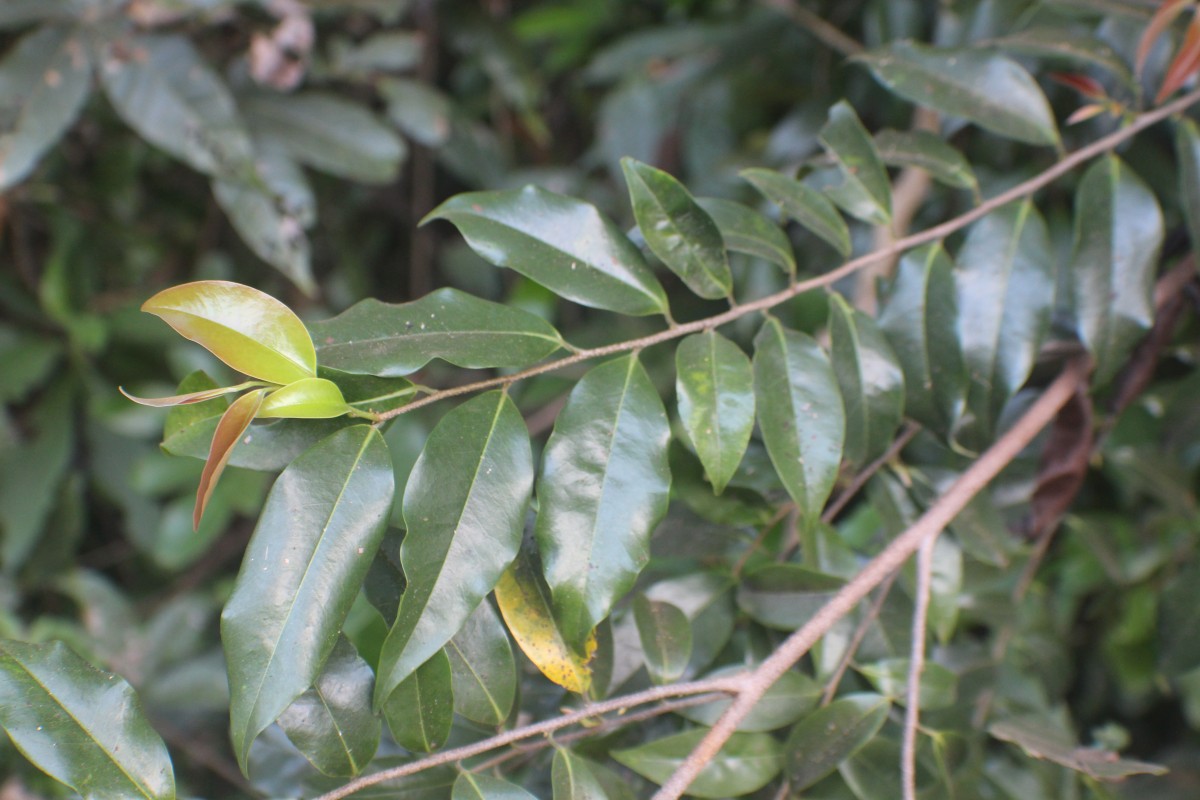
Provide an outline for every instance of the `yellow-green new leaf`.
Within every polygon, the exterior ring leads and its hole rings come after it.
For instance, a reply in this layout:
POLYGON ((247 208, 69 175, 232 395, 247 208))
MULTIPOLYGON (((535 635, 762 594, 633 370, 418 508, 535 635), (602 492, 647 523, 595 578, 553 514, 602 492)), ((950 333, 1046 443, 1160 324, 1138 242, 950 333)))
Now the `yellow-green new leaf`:
POLYGON ((228 281, 200 281, 168 288, 143 303, 142 310, 160 317, 183 336, 202 345, 232 368, 251 377, 277 384, 286 384, 316 375, 316 354, 311 338, 301 320, 285 305, 271 296, 250 287, 228 281))
POLYGON ((193 527, 198 529, 201 518, 221 473, 229 460, 230 454, 246 429, 257 415, 262 404, 265 389, 257 389, 246 394, 234 401, 224 413, 217 425, 199 484, 193 516, 193 527))
POLYGON ((305 378, 286 385, 268 394, 263 402, 258 416, 262 418, 289 418, 322 419, 337 417, 349 412, 351 408, 346 402, 339 387, 330 380, 319 378, 305 378))

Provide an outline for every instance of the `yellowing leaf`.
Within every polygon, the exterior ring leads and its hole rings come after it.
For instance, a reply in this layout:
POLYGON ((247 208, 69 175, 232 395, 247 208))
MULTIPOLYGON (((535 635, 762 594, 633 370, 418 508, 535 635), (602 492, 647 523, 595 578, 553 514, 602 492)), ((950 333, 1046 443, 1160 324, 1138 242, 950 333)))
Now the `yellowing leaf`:
POLYGON ((527 557, 523 553, 502 576, 494 591, 500 611, 508 628, 520 648, 530 660, 548 679, 572 692, 583 694, 590 688, 592 676, 588 664, 596 648, 596 639, 594 633, 587 638, 586 653, 582 656, 569 647, 564 640, 552 615, 547 589, 531 566, 527 557))
POLYGON ((291 383, 272 392, 264 399, 258 415, 261 418, 293 418, 324 419, 340 416, 351 410, 338 386, 329 380, 318 378, 306 378, 291 383))
POLYGON ((201 517, 218 479, 226 465, 233 448, 259 411, 263 401, 264 389, 256 389, 240 397, 230 405, 218 422, 199 484, 193 518, 194 528, 198 528, 201 517))
POLYGON ((183 336, 202 345, 232 368, 249 376, 274 383, 287 384, 316 375, 316 354, 310 335, 301 320, 283 303, 257 289, 226 281, 199 281, 168 288, 146 301, 142 310, 160 317, 183 336))
POLYGON ((153 407, 169 407, 199 403, 227 394, 238 392, 247 389, 263 386, 261 381, 250 381, 232 386, 216 388, 176 395, 156 398, 144 398, 132 395, 119 386, 119 391, 128 399, 141 405, 153 407))

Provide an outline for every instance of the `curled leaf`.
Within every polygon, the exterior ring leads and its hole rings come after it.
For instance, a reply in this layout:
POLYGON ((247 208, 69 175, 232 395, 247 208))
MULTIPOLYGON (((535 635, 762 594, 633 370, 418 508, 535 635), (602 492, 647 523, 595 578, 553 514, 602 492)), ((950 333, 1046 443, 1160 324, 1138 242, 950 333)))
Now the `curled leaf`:
POLYGON ((228 461, 232 450, 261 408, 266 389, 256 389, 240 397, 230 405, 218 423, 201 477, 197 492, 197 497, 193 515, 193 526, 198 529, 200 520, 218 479, 228 461))
POLYGON ((120 386, 119 391, 128 399, 141 405, 159 408, 200 403, 214 398, 252 388, 264 386, 262 381, 248 381, 234 386, 222 387, 170 396, 155 398, 144 398, 132 395, 120 386))
POLYGON ((338 386, 330 380, 319 378, 306 378, 291 383, 268 394, 263 401, 258 416, 264 418, 293 418, 322 419, 338 417, 352 410, 338 386))

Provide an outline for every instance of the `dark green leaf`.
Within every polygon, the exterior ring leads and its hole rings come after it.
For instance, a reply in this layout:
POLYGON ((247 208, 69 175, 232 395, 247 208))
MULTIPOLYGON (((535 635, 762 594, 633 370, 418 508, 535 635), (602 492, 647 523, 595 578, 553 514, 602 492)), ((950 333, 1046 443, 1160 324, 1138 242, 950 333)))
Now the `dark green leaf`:
MULTIPOLYGON (((687 789, 687 795, 702 798, 732 798, 756 791, 771 781, 781 770, 783 762, 779 743, 766 733, 734 733, 716 754, 710 759, 687 789)), ((612 757, 635 772, 659 784, 665 782, 707 733, 708 729, 697 729, 673 735, 634 748, 612 751, 612 757)))
POLYGON ((495 585, 518 552, 533 480, 532 456, 528 432, 518 410, 505 392, 495 391, 475 397, 445 415, 432 432, 411 472, 402 503, 407 532, 399 553, 408 583, 396 619, 382 649, 375 693, 375 706, 380 707, 394 689, 450 640, 495 585))
MULTIPOLYGON (((281 420, 264 425, 252 425, 232 452, 227 466, 266 471, 277 471, 283 469, 307 449, 334 432, 362 422, 348 417, 324 420, 281 420)), ((170 454, 203 459, 207 457, 210 443, 222 410, 214 407, 180 424, 180 428, 165 432, 162 448, 170 454)), ((172 413, 188 409, 197 409, 198 405, 174 407, 172 413)))
POLYGON ((755 408, 752 363, 739 347, 713 330, 686 337, 676 349, 676 388, 680 420, 704 467, 716 493, 721 493, 741 462, 753 428, 755 408))
POLYGON ((729 640, 733 632, 735 611, 730 590, 734 583, 728 574, 718 572, 694 572, 657 582, 646 588, 645 594, 649 599, 669 602, 684 612, 688 619, 692 630, 692 656, 686 674, 694 674, 706 668, 717 656, 729 640))
POLYGON ((1161 765, 1119 758, 1116 753, 1101 747, 1081 747, 1075 744, 1072 735, 1053 720, 1042 717, 1031 716, 995 722, 987 730, 993 737, 1015 744, 1031 757, 1050 761, 1099 780, 1119 780, 1129 776, 1141 774, 1158 775, 1166 774, 1168 769, 1161 765))
POLYGON ((842 182, 825 190, 827 195, 839 206, 853 216, 876 225, 889 224, 891 217, 891 190, 887 172, 870 136, 851 106, 845 101, 841 101, 830 109, 828 120, 818 136, 826 151, 834 160, 841 174, 842 182))
POLYGON ((983 447, 990 441, 995 424, 1006 403, 1028 378, 1049 325, 1054 295, 1055 254, 1051 247, 1044 221, 1029 201, 1007 205, 972 226, 958 255, 957 290, 960 336, 969 382, 965 417, 957 434, 969 448, 983 447))
POLYGON ((874 143, 881 159, 887 165, 901 168, 914 167, 924 169, 936 180, 949 186, 978 192, 978 182, 966 158, 957 150, 934 133, 922 130, 900 131, 888 129, 876 133, 874 143))
POLYGON ((1200 561, 1194 561, 1176 575, 1162 592, 1158 622, 1158 633, 1160 648, 1158 659, 1159 667, 1164 674, 1172 678, 1177 678, 1200 667, 1200 636, 1195 635, 1200 629, 1200 561))
POLYGON ((486 260, 498 266, 512 268, 566 298, 588 306, 635 315, 659 314, 667 312, 667 298, 637 248, 591 204, 532 186, 520 190, 469 193, 457 195, 436 208, 424 220, 445 219, 456 225, 471 247, 486 260))
POLYGON ((317 376, 329 380, 338 385, 347 404, 357 409, 373 413, 380 413, 404 406, 416 395, 416 386, 403 377, 387 378, 350 373, 319 365, 317 376))
POLYGON ((891 343, 904 372, 906 414, 938 433, 947 433, 960 417, 965 400, 967 378, 958 336, 958 303, 955 292, 953 264, 940 244, 931 244, 911 251, 902 258, 878 319, 880 327, 891 343))
POLYGON ((700 197, 695 200, 716 223, 726 249, 756 257, 777 265, 788 275, 793 275, 797 269, 791 243, 782 229, 761 213, 746 205, 724 199, 700 197))
POLYGON ((0 193, 21 181, 31 172, 48 149, 52 148, 75 120, 89 93, 92 79, 91 59, 82 37, 75 31, 47 26, 27 35, 10 49, 0 65, 0 118, 5 121, 0 138, 0 193))
POLYGON ((87 798, 158 798, 174 800, 175 782, 168 750, 145 716, 134 690, 121 678, 95 669, 63 644, 35 644, 0 639, 0 724, 23 755, 42 770, 87 798))
POLYGON ((784 213, 831 245, 844 257, 851 253, 851 245, 848 227, 834 205, 819 191, 793 178, 772 170, 757 168, 742 170, 739 174, 770 200, 780 206, 784 213))
POLYGON ((762 567, 748 574, 738 588, 737 599, 739 607, 753 619, 763 625, 784 630, 795 630, 807 622, 844 584, 843 579, 794 564, 774 564, 762 567))
POLYGON ((512 650, 502 622, 489 602, 482 602, 468 618, 463 626, 446 646, 445 650, 450 660, 453 677, 454 710, 465 718, 486 725, 500 725, 509 717, 515 699, 517 675, 512 650))
POLYGON ((444 650, 440 650, 398 684, 384 702, 383 711, 395 741, 403 747, 414 752, 431 752, 444 745, 450 735, 454 712, 451 664, 444 650))
POLYGON ((646 666, 652 680, 660 685, 679 679, 688 665, 692 648, 692 634, 688 619, 684 612, 668 602, 648 600, 643 594, 634 599, 632 606, 646 662, 646 666))
POLYGON ((450 800, 537 800, 537 798, 515 784, 484 774, 478 774, 470 772, 463 772, 454 783, 450 800))
POLYGON ((1179 197, 1193 248, 1200 242, 1200 129, 1194 121, 1184 116, 1177 123, 1175 135, 1175 152, 1180 174, 1179 197))
POLYGON ((989 40, 989 44, 1018 54, 1056 61, 1063 61, 1082 66, 1094 66, 1105 70, 1122 82, 1126 88, 1134 89, 1135 81, 1126 60, 1104 41, 1077 29, 1047 25, 1028 28, 1022 31, 989 40))
POLYGON ((556 750, 552 765, 552 774, 553 800, 608 800, 608 795, 596 777, 588 761, 567 750, 560 748, 556 750))
POLYGON ((321 674, 314 686, 303 693, 280 715, 278 722, 291 741, 319 771, 326 775, 347 777, 359 774, 375 755, 381 733, 380 720, 370 712, 371 693, 374 681, 374 672, 344 636, 339 636, 337 643, 327 659, 321 674))
MULTIPOLYGON (((956 701, 958 679, 954 672, 936 662, 926 662, 920 677, 919 704, 922 711, 935 710, 951 707, 956 701)), ((894 658, 859 666, 858 671, 862 673, 879 693, 886 696, 900 706, 906 705, 907 686, 910 661, 905 658, 894 658)))
POLYGON ((773 317, 766 321, 755 339, 754 385, 759 423, 770 458, 786 489, 798 506, 806 527, 814 524, 831 492, 839 469, 845 434, 845 413, 836 378, 824 353, 813 339, 805 334, 786 329, 773 317))
POLYGON ((964 118, 998 135, 1037 145, 1057 145, 1059 141, 1057 129, 1050 107, 1036 82, 1019 64, 999 54, 978 50, 939 49, 901 40, 859 58, 873 71, 879 81, 902 97, 946 114, 964 118))
POLYGON ((873 694, 853 694, 841 698, 819 709, 796 725, 790 734, 784 748, 787 758, 787 774, 793 790, 801 791, 833 772, 844 761, 849 758, 875 736, 887 718, 889 707, 888 698, 873 694))
POLYGON ((43 20, 57 20, 70 21, 78 15, 78 0, 6 0, 0 8, 0 27, 12 28, 43 20))
POLYGON ((0 388, 0 404, 12 404, 23 400, 29 392, 42 385, 50 376, 63 354, 63 346, 56 340, 29 332, 13 330, 0 326, 0 373, 6 377, 0 388))
POLYGON ((852 466, 863 466, 886 450, 902 420, 905 391, 903 373, 898 358, 872 318, 849 306, 839 294, 831 297, 829 326, 832 360, 844 403, 846 418, 845 458, 852 466))
POLYGON ((359 425, 336 432, 305 452, 282 473, 272 489, 249 545, 233 592, 222 615, 221 633, 229 670, 231 729, 235 752, 244 770, 253 739, 317 680, 384 533, 394 487, 389 455, 381 435, 371 426, 359 425))
MULTIPOLYGON (((767 691, 738 725, 737 730, 751 732, 764 732, 778 729, 793 724, 817 705, 824 689, 817 681, 797 671, 790 671, 783 674, 767 691)), ((732 703, 732 699, 725 699, 680 709, 677 713, 688 719, 706 726, 712 726, 732 703)), ((731 668, 715 672, 707 678, 737 671, 741 668, 731 668)))
POLYGON ((528 365, 553 353, 563 345, 562 338, 550 324, 530 312, 481 299, 452 288, 444 288, 406 304, 387 304, 370 298, 359 302, 332 320, 311 324, 319 361, 325 366, 349 372, 391 377, 412 374, 436 357, 465 368, 515 367, 528 365))
POLYGON ((729 296, 732 289, 732 279, 721 233, 714 221, 680 182, 667 173, 626 156, 621 162, 636 221, 649 249, 695 293, 704 298, 715 299, 729 296))
POLYGON ((1153 285, 1163 234, 1163 219, 1153 192, 1117 157, 1109 156, 1092 165, 1079 183, 1076 199, 1076 242, 1071 267, 1075 311, 1079 335, 1096 362, 1094 380, 1101 385, 1113 377, 1154 319, 1153 285))
POLYGON ((650 535, 667 508, 670 477, 667 461, 669 423, 656 389, 634 353, 594 367, 575 386, 557 420, 545 450, 537 488, 539 512, 535 531, 556 614, 569 645, 581 651, 586 638, 631 586, 648 559, 650 535))

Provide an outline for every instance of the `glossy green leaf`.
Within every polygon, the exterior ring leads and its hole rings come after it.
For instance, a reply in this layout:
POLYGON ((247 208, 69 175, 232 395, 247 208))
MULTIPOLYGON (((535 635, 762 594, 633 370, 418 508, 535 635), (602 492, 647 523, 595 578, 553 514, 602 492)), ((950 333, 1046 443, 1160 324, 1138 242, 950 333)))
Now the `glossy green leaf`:
POLYGON ((398 744, 413 752, 431 752, 443 746, 450 735, 454 713, 451 664, 444 651, 440 650, 397 685, 387 698, 382 709, 393 737, 398 744))
POLYGON ((543 561, 544 574, 552 593, 555 615, 569 644, 577 650, 630 588, 649 557, 649 540, 654 527, 666 511, 670 478, 666 455, 670 431, 663 404, 651 380, 635 353, 595 366, 576 384, 557 420, 545 450, 537 487, 539 510, 535 533, 543 561))
POLYGON ((791 242, 781 228, 757 210, 743 204, 718 198, 699 197, 695 200, 716 224, 727 250, 743 253, 777 265, 788 275, 793 275, 797 269, 791 242))
POLYGON ((1071 264, 1071 277, 1078 334, 1096 362, 1094 380, 1101 385, 1113 377, 1154 319, 1153 284, 1164 234, 1162 214, 1152 191, 1118 158, 1112 155, 1095 163, 1084 175, 1078 187, 1075 206, 1076 220, 1075 249, 1071 264))
POLYGON ((117 112, 142 138, 204 173, 231 176, 252 172, 252 145, 228 88, 186 38, 182 36, 141 35, 120 37, 112 40, 101 57, 100 75, 109 100, 117 112))
POLYGON ((888 175, 870 136, 851 106, 844 99, 830 109, 828 119, 818 136, 826 152, 833 158, 842 177, 840 184, 826 188, 825 192, 837 205, 855 217, 876 225, 887 225, 891 219, 891 190, 888 175))
POLYGON ((198 281, 168 288, 151 297, 142 305, 142 310, 160 317, 181 335, 202 345, 232 368, 254 378, 282 385, 316 375, 316 354, 308 331, 291 309, 271 296, 250 287, 226 281, 198 281))
POLYGON ((533 480, 532 456, 527 428, 511 399, 500 390, 475 397, 445 415, 431 433, 409 477, 403 500, 403 514, 407 530, 399 555, 408 582, 395 620, 381 652, 375 696, 376 707, 380 707, 394 689, 450 640, 494 586, 518 552, 533 480))
POLYGON ((676 349, 676 391, 680 420, 704 467, 715 492, 720 494, 736 471, 748 444, 754 423, 755 403, 751 362, 739 347, 713 330, 686 337, 676 349))
POLYGON ((451 795, 451 800, 538 800, 535 796, 527 792, 519 786, 486 774, 464 771, 454 783, 451 795))
POLYGON ((1167 766, 1121 758, 1116 753, 1104 747, 1081 747, 1076 744, 1072 735, 1054 720, 1036 716, 1028 716, 999 721, 989 725, 988 732, 994 737, 1018 746, 1029 756, 1050 761, 1099 780, 1118 780, 1137 774, 1162 775, 1168 772, 1167 766))
POLYGON ((845 435, 845 413, 836 378, 826 356, 814 340, 805 334, 785 329, 778 319, 772 317, 765 322, 755 339, 755 353, 753 358, 754 386, 759 423, 769 456, 786 489, 798 506, 805 526, 815 524, 835 482, 841 460, 845 435))
POLYGON ((879 326, 892 345, 904 373, 906 414, 934 431, 946 434, 960 418, 965 401, 967 377, 958 336, 959 315, 952 262, 941 245, 934 243, 909 252, 901 260, 878 318, 879 326))
POLYGON ((649 600, 642 594, 633 599, 632 607, 646 661, 646 666, 652 680, 659 684, 669 683, 679 678, 688 665, 692 648, 692 634, 688 619, 684 612, 668 602, 649 600))
MULTIPOLYGON (((230 456, 228 466, 275 472, 283 469, 307 449, 334 432, 361 423, 359 419, 344 416, 325 420, 280 420, 250 427, 230 456)), ((206 459, 221 411, 201 409, 201 415, 190 419, 179 428, 166 432, 161 446, 169 454, 206 459)), ((172 408, 170 413, 201 408, 201 404, 172 408)), ((219 398, 205 403, 220 403, 219 398)))
POLYGON ((1200 638, 1194 634, 1200 627, 1200 561, 1192 561, 1170 580, 1162 592, 1158 620, 1158 635, 1159 641, 1158 666, 1164 675, 1176 679, 1200 667, 1200 638))
POLYGON ((739 174, 770 200, 780 206, 784 213, 828 243, 844 257, 851 253, 849 230, 843 218, 827 197, 817 190, 791 177, 769 169, 754 168, 742 170, 739 174))
POLYGON ((30 174, 47 151, 54 146, 76 119, 91 89, 92 65, 87 46, 77 31, 47 26, 25 36, 12 47, 0 63, 0 119, 5 119, 4 132, 0 134, 0 192, 8 190, 30 174))
POLYGON ((259 411, 259 418, 285 418, 324 419, 340 416, 351 410, 337 385, 330 380, 319 378, 304 378, 281 387, 267 394, 259 411))
POLYGON ((394 488, 390 457, 381 435, 371 426, 357 425, 337 432, 313 446, 286 468, 271 490, 249 545, 235 587, 222 615, 221 634, 229 672, 231 732, 235 752, 244 771, 252 741, 318 679, 383 536, 394 488))
POLYGON ((1200 241, 1200 128, 1191 118, 1183 117, 1177 121, 1175 132, 1175 154, 1180 174, 1179 193, 1180 202, 1190 238, 1194 249, 1200 241))
POLYGON ((359 302, 337 317, 311 325, 320 364, 352 373, 362 373, 383 376, 402 376, 416 372, 435 357, 464 368, 517 367, 534 363, 559 349, 564 341, 549 323, 527 311, 477 298, 453 288, 444 288, 406 304, 386 304, 370 298, 359 302))
POLYGON ((874 143, 881 160, 887 165, 900 168, 913 167, 924 169, 934 179, 946 185, 978 192, 978 182, 970 165, 961 153, 934 133, 922 130, 901 131, 886 129, 875 134, 874 143))
POLYGON ((95 669, 62 643, 37 644, 0 639, 0 724, 19 751, 40 769, 86 798, 158 798, 174 800, 175 783, 169 754, 163 742, 145 717, 135 691, 122 678, 95 669))
POLYGON ((964 564, 963 551, 956 539, 948 536, 940 536, 935 543, 932 555, 930 596, 927 617, 929 628, 940 643, 947 644, 955 632, 964 595, 964 564))
POLYGON ((626 156, 621 162, 635 218, 649 249, 694 292, 701 297, 715 299, 729 296, 732 290, 732 278, 721 233, 715 222, 679 181, 667 173, 626 156))
POLYGON ((524 189, 460 194, 444 202, 423 220, 445 219, 456 225, 470 246, 484 259, 498 266, 512 268, 565 298, 584 305, 634 315, 667 313, 667 297, 638 250, 619 229, 590 204, 529 185, 524 189))
POLYGON ((264 389, 257 389, 246 393, 233 402, 222 415, 215 429, 208 455, 199 482, 193 514, 193 528, 198 528, 206 506, 218 481, 230 458, 231 453, 259 411, 263 403, 264 389))
POLYGON ((1048 102, 1034 79, 1016 62, 1000 54, 979 50, 939 49, 901 40, 859 57, 872 71, 880 82, 902 97, 946 114, 964 118, 998 135, 1037 145, 1058 145, 1059 139, 1056 124, 1048 102))
POLYGON ((972 226, 958 255, 958 270, 956 276, 960 339, 969 382, 965 417, 956 436, 969 447, 981 448, 991 441, 995 424, 1006 403, 1027 380, 1048 329, 1054 300, 1055 253, 1051 246, 1045 223, 1030 201, 1004 206, 972 226))
POLYGON ((843 579, 794 564, 770 564, 748 573, 738 588, 737 601, 740 608, 754 620, 769 627, 785 630, 795 630, 810 620, 844 584, 843 579))
POLYGON ((1126 88, 1131 89, 1135 87, 1134 77, 1125 58, 1105 41, 1074 28, 1051 25, 1030 26, 1019 32, 989 40, 989 44, 1017 54, 1078 65, 1099 67, 1119 79, 1126 88))
POLYGON ((463 717, 485 725, 500 725, 509 717, 515 699, 517 676, 514 658, 503 624, 489 602, 482 602, 468 618, 462 627, 446 645, 445 652, 449 658, 453 677, 454 710, 463 717))
MULTIPOLYGON (((737 731, 762 732, 776 730, 794 723, 817 706, 823 692, 821 684, 804 674, 796 671, 787 671, 767 689, 763 696, 737 726, 737 731)), ((724 699, 681 709, 675 713, 705 726, 713 726, 731 704, 733 699, 724 699)), ((738 671, 740 666, 717 671, 706 677, 712 677, 738 671)))
POLYGON ((374 672, 344 636, 340 636, 315 684, 296 699, 278 718, 279 724, 290 740, 318 770, 327 775, 347 777, 359 774, 374 756, 381 737, 381 722, 370 710, 371 693, 374 681, 374 672))
POLYGON ((257 137, 278 143, 297 161, 320 171, 362 183, 387 183, 394 180, 407 152, 404 142, 363 105, 333 94, 312 91, 288 94, 262 93, 253 95, 242 104, 246 119, 257 137))
POLYGON ((309 296, 315 294, 316 288, 311 265, 311 251, 302 210, 292 210, 283 198, 272 191, 260 168, 260 173, 250 178, 214 179, 212 183, 213 196, 243 240, 255 254, 284 274, 309 296))
POLYGON ((887 718, 890 704, 887 698, 874 694, 851 694, 819 709, 796 725, 790 734, 784 747, 787 758, 787 776, 794 790, 801 791, 830 774, 875 736, 887 718))
POLYGON ((551 775, 553 800, 609 800, 609 796, 595 774, 589 761, 567 750, 558 747, 552 762, 551 775))
POLYGON ((685 675, 694 675, 708 667, 728 643, 734 631, 735 611, 731 589, 735 583, 729 574, 717 571, 689 572, 689 573, 659 581, 645 588, 645 594, 649 599, 669 602, 684 612, 692 629, 692 656, 685 675))
POLYGON ((832 361, 844 403, 846 422, 845 458, 851 465, 860 466, 867 464, 886 450, 902 420, 905 392, 903 372, 898 358, 872 318, 853 308, 838 294, 831 297, 829 325, 832 361))
MULTIPOLYGON (((686 790, 688 795, 701 798, 732 798, 756 791, 771 781, 781 770, 783 762, 779 743, 770 735, 763 733, 735 733, 708 762, 686 790)), ((696 729, 659 739, 634 748, 613 751, 611 755, 615 760, 651 781, 661 784, 667 780, 707 733, 708 729, 696 729)))
MULTIPOLYGON (((894 658, 857 666, 858 670, 879 693, 889 698, 892 702, 902 706, 906 705, 908 677, 911 662, 905 658, 894 658)), ((952 707, 956 700, 958 679, 954 672, 937 662, 925 662, 919 682, 919 706, 922 711, 929 711, 952 707)))

